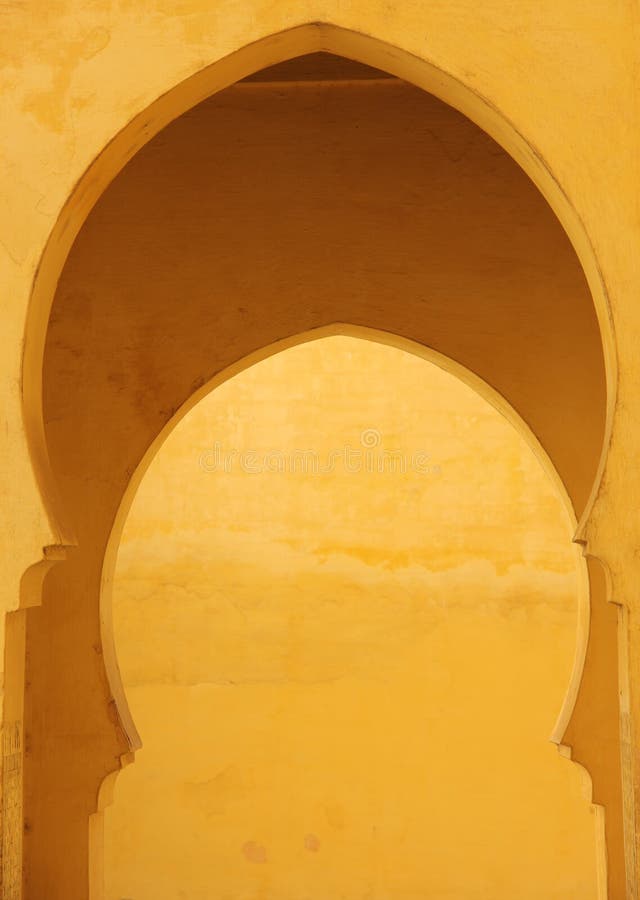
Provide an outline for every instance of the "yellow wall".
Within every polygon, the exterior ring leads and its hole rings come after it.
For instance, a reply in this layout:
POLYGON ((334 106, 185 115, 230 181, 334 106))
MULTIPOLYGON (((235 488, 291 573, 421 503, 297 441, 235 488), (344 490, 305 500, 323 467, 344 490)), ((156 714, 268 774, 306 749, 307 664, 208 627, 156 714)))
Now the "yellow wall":
POLYGON ((588 779, 547 741, 571 674, 583 573, 568 514, 533 453, 497 411, 449 373, 398 349, 348 337, 331 337, 287 350, 230 379, 194 408, 167 440, 142 483, 126 523, 114 584, 114 619, 120 664, 132 711, 145 745, 122 775, 106 819, 106 900, 300 900, 420 897, 495 900, 596 900, 599 819, 590 805, 588 779), (333 471, 302 475, 345 447, 362 450, 347 472, 343 457, 334 457, 333 471), (383 450, 399 450, 408 470, 392 472, 383 450), (270 450, 270 467, 286 471, 257 472, 270 450), (233 449, 226 471, 215 464, 233 449), (314 450, 304 464, 294 450, 314 450))
MULTIPOLYGON (((27 897, 85 900, 88 891, 87 818, 97 807, 97 787, 127 749, 115 676, 99 626, 100 577, 105 531, 127 480, 117 465, 129 440, 134 446, 124 470, 130 475, 146 445, 177 407, 168 388, 177 373, 162 370, 165 349, 158 340, 149 360, 134 346, 124 370, 156 368, 147 388, 160 410, 144 404, 139 384, 128 382, 141 421, 122 414, 126 377, 107 372, 121 393, 100 407, 101 391, 92 384, 85 399, 101 436, 109 418, 119 440, 102 442, 113 467, 89 467, 100 451, 99 441, 86 440, 86 463, 71 451, 86 439, 72 416, 45 410, 41 401, 43 344, 52 300, 68 252, 91 207, 118 171, 154 133, 194 103, 247 73, 286 56, 325 48, 389 68, 463 110, 517 159, 558 213, 586 271, 603 334, 608 371, 606 457, 594 484, 596 501, 579 532, 590 552, 606 562, 607 596, 621 605, 621 737, 626 837, 626 889, 619 883, 613 897, 637 897, 636 820, 640 822, 640 781, 633 768, 640 742, 640 630, 637 626, 640 567, 640 486, 638 409, 640 306, 637 301, 640 278, 638 191, 640 71, 637 65, 639 7, 627 0, 457 1, 313 0, 297 3, 251 0, 240 5, 214 0, 86 4, 77 0, 33 1, 4 8, 0 63, 3 140, 0 174, 0 280, 3 298, 0 366, 3 418, 0 434, 1 504, 4 540, 0 584, 2 610, 39 603, 38 579, 53 558, 68 555, 68 562, 54 567, 43 607, 28 611, 27 719, 30 751, 26 759, 26 830, 20 810, 3 834, 4 852, 26 833, 27 897), (55 475, 48 466, 44 421, 68 432, 55 475), (81 506, 98 522, 74 535, 65 527, 81 506)), ((86 382, 85 358, 118 357, 130 344, 124 306, 122 329, 111 332, 98 317, 86 327, 103 338, 69 343, 70 356, 80 361, 63 388, 79 408, 72 386, 86 382)), ((585 498, 594 475, 580 441, 581 425, 559 414, 535 427, 536 434, 573 432, 572 449, 563 460, 569 474, 579 465, 581 496, 585 498)), ((7 647, 4 721, 21 716, 24 656, 7 647)), ((587 678, 582 708, 616 710, 615 668, 606 663, 603 678, 587 678)), ((537 357, 541 373, 549 373, 549 358, 572 348, 575 334, 548 329, 537 357)), ((498 347, 525 346, 519 315, 514 323, 497 314, 489 323, 498 347)), ((569 365, 556 385, 571 385, 570 399, 591 393, 585 381, 592 359, 569 365)), ((297 329, 291 319, 270 320, 254 330, 256 348, 297 329)), ((597 627, 590 634, 594 660, 615 660, 610 630, 597 627)), ((583 747, 600 752, 604 717, 595 714, 579 731, 583 747)), ((221 343, 242 355, 246 322, 232 322, 221 343)), ((607 758, 599 776, 600 790, 621 790, 615 762, 607 758)), ((515 351, 516 368, 501 380, 504 394, 518 395, 521 352, 515 351)), ((47 372, 45 387, 59 383, 69 360, 47 372)), ((77 311, 97 310, 94 298, 76 293, 77 311)), ((467 309, 444 329, 456 335, 467 317, 467 309)), ((539 395, 551 402, 556 386, 542 384, 539 395)), ((537 314, 535 301, 523 299, 523 313, 537 314)), ((10 888, 20 893, 20 865, 10 888)), ((412 321, 410 334, 426 339, 412 321)), ((180 384, 178 402, 189 396, 180 384)))

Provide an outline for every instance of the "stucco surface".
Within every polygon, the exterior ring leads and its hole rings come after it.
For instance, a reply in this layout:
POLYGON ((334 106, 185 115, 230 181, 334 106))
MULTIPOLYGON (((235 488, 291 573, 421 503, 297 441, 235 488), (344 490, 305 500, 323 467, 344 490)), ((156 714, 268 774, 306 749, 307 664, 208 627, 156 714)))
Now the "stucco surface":
MULTIPOLYGON (((619 603, 619 684, 611 609, 598 604, 575 742, 602 773, 598 790, 609 796, 623 788, 627 883, 610 896, 636 898, 638 791, 636 761, 640 640, 637 625, 639 452, 638 6, 628 0, 387 3, 381 0, 307 0, 305 3, 101 2, 82 6, 76 0, 7 5, 0 47, 1 113, 5 133, 0 157, 0 284, 3 292, 1 349, 3 428, 0 430, 2 556, 1 602, 6 612, 41 601, 41 579, 52 560, 64 555, 64 546, 77 540, 78 509, 96 511, 99 527, 80 553, 67 548, 68 562, 55 567, 41 611, 15 614, 9 630, 18 642, 6 650, 4 720, 22 723, 25 700, 38 783, 26 784, 26 810, 32 797, 53 813, 44 828, 35 809, 27 813, 27 897, 85 898, 88 896, 87 819, 99 804, 98 787, 131 744, 120 728, 114 674, 98 616, 105 525, 117 505, 116 498, 154 434, 199 381, 178 383, 162 414, 149 415, 144 428, 122 428, 117 448, 132 445, 131 467, 106 473, 98 467, 100 500, 72 449, 65 486, 50 466, 42 398, 44 345, 55 291, 65 260, 92 206, 122 167, 155 133, 201 99, 257 69, 286 57, 321 49, 353 56, 407 78, 468 114, 518 161, 556 212, 584 269, 601 331, 608 385, 591 407, 584 398, 594 391, 592 358, 575 358, 573 333, 547 329, 540 344, 540 371, 548 370, 547 340, 561 355, 567 350, 567 370, 539 389, 553 397, 558 384, 606 423, 601 467, 579 533, 588 550, 605 562, 601 594, 619 603), (602 749, 613 744, 610 722, 619 719, 622 746, 622 780, 602 749), (24 648, 32 655, 25 695, 24 648)), ((577 424, 555 415, 557 430, 573 436, 575 449, 566 458, 567 473, 578 471, 585 498, 593 469, 584 457, 577 424)), ((520 323, 538 312, 523 301, 531 315, 493 321, 499 346, 519 345, 520 323)), ((262 347, 284 330, 258 329, 253 346, 262 347)), ((500 388, 508 392, 522 382, 518 363, 500 388)), ((97 414, 115 421, 123 408, 108 402, 97 414)), ((93 308, 80 295, 74 315, 80 319, 93 308)), ((455 336, 467 317, 453 318, 444 329, 455 336)), ((43 379, 47 392, 62 372, 55 368, 43 379)), ((84 380, 83 366, 65 385, 84 380)))

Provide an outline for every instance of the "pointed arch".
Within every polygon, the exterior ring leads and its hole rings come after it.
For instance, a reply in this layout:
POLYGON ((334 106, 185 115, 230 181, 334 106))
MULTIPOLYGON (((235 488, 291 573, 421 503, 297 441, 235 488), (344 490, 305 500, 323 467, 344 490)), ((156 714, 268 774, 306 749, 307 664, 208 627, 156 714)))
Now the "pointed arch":
MULTIPOLYGON (((102 646, 111 693, 115 701, 119 717, 129 738, 132 751, 140 748, 141 742, 129 708, 117 661, 112 618, 112 587, 118 549, 126 520, 137 491, 152 462, 169 436, 189 412, 206 396, 225 382, 262 361, 292 347, 332 336, 342 335, 383 344, 411 354, 433 364, 457 378, 477 393, 503 416, 526 442, 555 488, 573 529, 577 526, 574 508, 561 477, 543 446, 524 420, 502 395, 476 374, 445 355, 408 338, 389 332, 363 326, 337 322, 331 325, 305 331, 268 345, 244 357, 219 373, 191 395, 165 424, 147 450, 132 475, 122 496, 107 543, 102 570, 100 599, 101 611, 102 646)), ((576 647, 572 674, 563 706, 551 737, 554 743, 561 745, 576 703, 585 662, 589 633, 589 583, 585 561, 582 559, 576 647)), ((126 763, 134 758, 127 755, 126 763)))
POLYGON ((376 36, 349 30, 324 21, 316 21, 287 30, 270 34, 208 65, 159 96, 150 106, 127 122, 94 159, 65 203, 50 234, 34 278, 25 329, 22 382, 24 421, 35 471, 52 528, 61 545, 75 543, 52 472, 46 445, 42 400, 42 372, 46 331, 57 282, 73 242, 94 204, 129 160, 165 126, 201 101, 262 68, 312 52, 327 51, 380 69, 423 89, 463 113, 498 142, 529 176, 555 213, 574 248, 589 285, 599 325, 603 349, 607 390, 606 420, 598 470, 577 531, 582 534, 599 487, 611 433, 616 381, 615 345, 608 296, 597 255, 583 223, 554 172, 533 143, 526 138, 492 100, 450 72, 435 65, 427 56, 419 57, 376 36))

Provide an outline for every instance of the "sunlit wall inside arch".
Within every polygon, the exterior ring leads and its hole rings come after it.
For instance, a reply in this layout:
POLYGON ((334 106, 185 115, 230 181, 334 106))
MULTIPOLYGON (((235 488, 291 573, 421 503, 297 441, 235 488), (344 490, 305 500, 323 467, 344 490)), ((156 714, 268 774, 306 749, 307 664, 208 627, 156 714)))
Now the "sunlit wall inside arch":
POLYGON ((106 900, 409 900, 427 897, 465 900, 597 900, 598 820, 590 804, 587 778, 547 741, 570 681, 582 574, 569 517, 552 483, 515 428, 464 383, 414 355, 369 341, 335 336, 297 346, 256 364, 219 387, 193 409, 168 438, 142 482, 125 526, 113 590, 115 637, 124 684, 145 748, 121 775, 106 820, 106 900))

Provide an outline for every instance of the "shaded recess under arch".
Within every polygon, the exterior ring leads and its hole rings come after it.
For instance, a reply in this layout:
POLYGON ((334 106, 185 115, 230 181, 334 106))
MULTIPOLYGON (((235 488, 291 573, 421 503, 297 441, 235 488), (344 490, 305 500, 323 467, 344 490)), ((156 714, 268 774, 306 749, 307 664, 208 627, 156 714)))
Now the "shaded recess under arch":
POLYGON ((603 351, 606 386, 605 420, 598 469, 582 514, 585 519, 595 496, 603 468, 613 412, 616 361, 608 297, 594 249, 577 212, 562 189, 561 182, 535 147, 500 110, 498 106, 460 78, 377 37, 316 21, 268 36, 210 64, 157 98, 154 104, 126 124, 102 150, 69 197, 54 226, 36 271, 27 318, 23 366, 23 390, 25 421, 36 474, 51 522, 62 543, 73 542, 73 530, 68 522, 50 469, 42 413, 42 368, 49 315, 60 276, 71 247, 90 211, 114 178, 142 147, 171 122, 209 97, 269 67, 310 54, 327 53, 373 67, 420 88, 458 110, 492 137, 525 171, 554 212, 572 244, 587 279, 598 322, 603 351))

